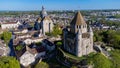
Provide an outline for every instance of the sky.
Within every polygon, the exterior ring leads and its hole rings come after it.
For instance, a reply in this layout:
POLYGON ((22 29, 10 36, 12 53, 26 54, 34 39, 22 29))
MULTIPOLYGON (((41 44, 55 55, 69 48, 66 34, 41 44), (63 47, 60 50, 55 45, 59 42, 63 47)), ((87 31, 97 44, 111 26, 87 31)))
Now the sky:
POLYGON ((0 10, 20 10, 24 11, 31 10, 41 10, 42 5, 43 6, 48 10, 85 10, 94 9, 92 10, 97 9, 120 9, 120 0, 0 0, 0 10))

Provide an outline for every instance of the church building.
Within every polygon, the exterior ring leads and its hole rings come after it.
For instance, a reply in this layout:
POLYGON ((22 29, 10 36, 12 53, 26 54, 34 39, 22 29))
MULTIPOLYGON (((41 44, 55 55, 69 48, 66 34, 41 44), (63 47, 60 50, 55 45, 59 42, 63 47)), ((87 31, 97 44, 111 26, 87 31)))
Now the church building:
POLYGON ((53 26, 54 26, 52 21, 45 10, 43 6, 42 7, 42 11, 40 12, 40 16, 36 21, 34 25, 34 29, 36 30, 40 30, 41 31, 44 36, 46 34, 44 33, 48 33, 52 32, 53 26))
POLYGON ((63 34, 64 48, 65 50, 79 57, 84 56, 82 55, 86 55, 92 52, 93 52, 93 32, 91 27, 89 25, 88 27, 85 21, 80 12, 77 12, 75 16, 71 22, 70 25, 70 26, 68 29, 67 27, 63 29, 63 34))

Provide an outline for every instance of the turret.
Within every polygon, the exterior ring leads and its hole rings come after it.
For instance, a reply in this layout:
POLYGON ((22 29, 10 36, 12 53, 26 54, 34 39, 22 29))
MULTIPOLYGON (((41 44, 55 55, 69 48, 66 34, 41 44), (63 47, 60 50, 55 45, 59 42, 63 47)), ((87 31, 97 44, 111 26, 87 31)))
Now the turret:
POLYGON ((80 28, 82 33, 86 33, 87 31, 87 25, 85 21, 80 12, 77 12, 75 16, 71 22, 70 24, 71 26, 70 25, 71 29, 70 27, 72 33, 77 33, 78 32, 78 28, 79 30, 80 28))
POLYGON ((76 54, 78 57, 82 56, 82 51, 81 53, 82 49, 81 50, 82 42, 82 33, 80 29, 79 28, 76 36, 76 42, 77 40, 76 47, 76 54))
POLYGON ((88 53, 92 52, 93 50, 93 34, 94 36, 93 31, 91 27, 89 27, 89 31, 90 37, 89 36, 90 42, 90 48, 89 46, 90 49, 88 53))
POLYGON ((63 38, 64 44, 64 48, 66 48, 65 45, 66 45, 66 41, 64 40, 66 40, 67 30, 68 32, 67 28, 64 28, 63 31, 63 38))
POLYGON ((92 37, 93 35, 93 31, 91 27, 89 27, 89 33, 92 37))

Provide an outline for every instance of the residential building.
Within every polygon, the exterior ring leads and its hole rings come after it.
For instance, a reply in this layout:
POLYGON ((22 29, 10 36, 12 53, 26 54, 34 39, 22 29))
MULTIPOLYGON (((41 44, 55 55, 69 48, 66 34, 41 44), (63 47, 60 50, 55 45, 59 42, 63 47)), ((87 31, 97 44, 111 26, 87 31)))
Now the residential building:
POLYGON ((2 23, 1 26, 2 29, 8 29, 17 28, 22 24, 18 21, 16 22, 12 22, 2 23))

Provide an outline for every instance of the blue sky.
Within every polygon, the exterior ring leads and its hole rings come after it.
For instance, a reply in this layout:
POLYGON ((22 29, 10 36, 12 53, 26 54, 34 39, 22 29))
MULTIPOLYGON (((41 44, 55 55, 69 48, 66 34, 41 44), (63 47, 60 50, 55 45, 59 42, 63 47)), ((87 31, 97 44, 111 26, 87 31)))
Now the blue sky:
POLYGON ((46 9, 49 10, 77 10, 92 9, 120 9, 120 0, 0 0, 0 10, 41 10, 41 7, 42 5, 45 6, 46 9))

